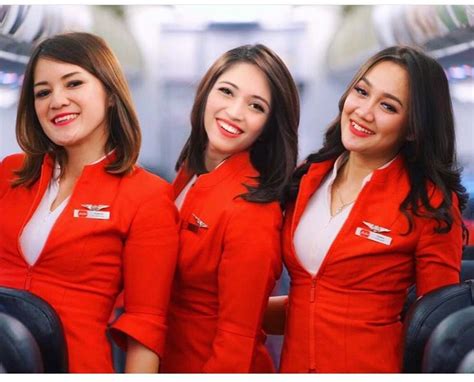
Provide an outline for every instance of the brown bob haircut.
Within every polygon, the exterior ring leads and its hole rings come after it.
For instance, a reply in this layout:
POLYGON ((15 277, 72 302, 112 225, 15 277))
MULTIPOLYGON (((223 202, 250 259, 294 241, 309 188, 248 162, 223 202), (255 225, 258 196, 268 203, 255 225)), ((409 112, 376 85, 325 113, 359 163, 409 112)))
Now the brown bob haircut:
POLYGON ((288 69, 281 59, 269 48, 261 44, 241 46, 228 51, 218 58, 205 74, 198 86, 191 114, 191 133, 181 152, 176 164, 176 171, 184 165, 192 172, 198 174, 207 173, 204 162, 204 155, 208 140, 204 125, 204 115, 209 93, 219 77, 232 66, 239 63, 246 63, 254 65, 263 72, 268 82, 271 93, 271 107, 270 114, 262 133, 250 148, 250 159, 254 167, 259 173, 257 186, 245 185, 249 192, 241 196, 247 201, 265 203, 277 200, 282 200, 283 192, 289 181, 296 164, 298 149, 297 129, 299 122, 300 109, 298 92, 294 81, 288 69))
POLYGON ((108 152, 115 148, 115 159, 106 166, 106 172, 119 175, 131 173, 137 160, 141 143, 141 133, 138 120, 127 83, 119 62, 105 41, 100 37, 87 33, 74 32, 54 36, 42 41, 34 50, 27 65, 18 106, 16 128, 17 141, 26 155, 23 167, 15 173, 19 176, 13 186, 23 185, 30 186, 39 178, 43 159, 47 153, 52 155, 58 162, 62 169, 67 162, 67 155, 64 148, 55 144, 45 135, 35 112, 33 85, 35 68, 39 59, 44 59, 67 63, 79 66, 93 75, 101 81, 112 101, 108 111, 107 119, 109 136, 104 149, 108 152))

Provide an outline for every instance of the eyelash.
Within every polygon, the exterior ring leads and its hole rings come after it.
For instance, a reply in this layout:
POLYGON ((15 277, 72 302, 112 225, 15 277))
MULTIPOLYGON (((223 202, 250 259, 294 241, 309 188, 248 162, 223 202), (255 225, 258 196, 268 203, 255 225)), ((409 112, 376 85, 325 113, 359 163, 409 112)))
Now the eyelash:
MULTIPOLYGON (((393 106, 390 104, 383 102, 382 104, 381 102, 382 107, 389 112, 393 113, 397 112, 397 109, 393 106)), ((358 86, 355 86, 354 88, 357 93, 363 96, 367 96, 368 94, 368 92, 364 89, 358 86)))
MULTIPOLYGON (((218 91, 227 96, 233 96, 233 94, 232 90, 226 87, 221 87, 217 89, 219 90, 218 91)), ((253 103, 249 105, 252 108, 258 111, 259 112, 263 113, 265 112, 265 108, 259 104, 257 103, 253 103)))
POLYGON ((222 87, 218 88, 219 91, 225 95, 233 95, 232 91, 229 88, 225 87, 222 87))
MULTIPOLYGON (((47 96, 52 92, 46 88, 35 93, 35 98, 43 98, 47 96)), ((67 88, 75 88, 83 84, 83 81, 79 80, 71 80, 73 81, 69 81, 66 85, 67 88)))
POLYGON ((250 106, 260 112, 264 113, 265 111, 265 110, 260 104, 256 103, 252 103, 250 106))
POLYGON ((367 92, 362 88, 358 86, 355 86, 354 88, 357 93, 362 95, 365 96, 367 95, 367 92))
POLYGON ((49 90, 41 90, 35 93, 35 98, 43 98, 47 96, 50 92, 49 90))
POLYGON ((76 87, 81 85, 82 83, 83 85, 83 81, 79 80, 73 80, 67 83, 67 87, 76 87))

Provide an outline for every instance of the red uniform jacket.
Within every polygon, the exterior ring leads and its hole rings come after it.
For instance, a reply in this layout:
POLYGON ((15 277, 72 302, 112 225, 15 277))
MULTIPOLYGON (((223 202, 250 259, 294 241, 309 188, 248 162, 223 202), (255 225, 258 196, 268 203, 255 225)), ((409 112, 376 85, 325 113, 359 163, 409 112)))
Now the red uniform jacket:
MULTIPOLYGON (((250 163, 248 152, 233 155, 212 172, 200 176, 187 195, 181 209, 180 251, 169 310, 169 327, 164 357, 161 364, 161 372, 273 372, 273 364, 263 344, 261 324, 268 297, 282 269, 280 236, 282 219, 279 203, 260 204, 247 202, 237 196, 247 191, 243 183, 256 184, 251 178, 259 175, 250 163)), ((192 176, 181 170, 174 183, 176 198, 192 176)))
MULTIPOLYGON (((409 235, 402 235, 408 228, 407 220, 399 210, 399 206, 408 193, 409 183, 402 157, 400 156, 386 168, 375 171, 370 182, 364 186, 347 219, 329 250, 317 274, 314 278, 303 268, 295 254, 293 243, 294 233, 305 207, 325 176, 332 169, 333 161, 313 164, 302 179, 296 205, 292 205, 287 212, 283 232, 284 260, 291 278, 284 343, 281 359, 281 372, 400 372, 402 355, 402 325, 400 318, 408 287, 416 282, 418 296, 447 284, 458 283, 462 248, 461 218, 457 207, 453 208, 455 220, 449 233, 439 234, 432 232, 436 224, 435 220, 416 217, 414 230, 409 235), (367 230, 366 221, 391 230, 381 234, 392 239, 390 246, 355 235, 358 226, 367 230)), ((431 188, 432 204, 440 203, 440 193, 431 188)))
POLYGON ((29 291, 48 301, 58 313, 64 326, 68 348, 71 372, 113 372, 110 345, 106 337, 107 323, 116 297, 124 285, 125 292, 125 312, 113 325, 113 336, 123 344, 127 333, 158 354, 162 353, 165 336, 165 318, 177 255, 178 243, 178 216, 171 197, 171 188, 165 181, 137 167, 130 176, 116 176, 103 171, 108 159, 96 164, 86 166, 74 189, 68 204, 56 222, 36 263, 32 267, 25 261, 20 250, 19 237, 23 228, 36 209, 52 176, 54 161, 46 155, 42 168, 40 179, 30 188, 23 187, 10 188, 10 181, 14 178, 13 171, 21 167, 24 155, 15 155, 4 159, 0 166, 0 285, 29 291), (110 219, 104 220, 73 216, 75 210, 86 210, 82 204, 98 204, 110 206, 101 211, 110 211, 110 219))

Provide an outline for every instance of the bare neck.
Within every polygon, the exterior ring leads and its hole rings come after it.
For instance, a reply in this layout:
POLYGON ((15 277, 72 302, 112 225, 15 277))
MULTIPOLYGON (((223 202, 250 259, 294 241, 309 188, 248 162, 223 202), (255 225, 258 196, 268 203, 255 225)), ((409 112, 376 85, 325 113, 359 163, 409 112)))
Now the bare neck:
POLYGON ((360 184, 365 177, 375 170, 381 167, 387 163, 392 159, 390 158, 382 158, 368 159, 361 156, 354 152, 350 152, 349 157, 347 161, 342 170, 342 178, 351 183, 356 183, 360 184))
POLYGON ((204 163, 206 168, 209 172, 213 171, 216 168, 226 159, 229 157, 218 153, 214 152, 208 148, 205 153, 204 163))

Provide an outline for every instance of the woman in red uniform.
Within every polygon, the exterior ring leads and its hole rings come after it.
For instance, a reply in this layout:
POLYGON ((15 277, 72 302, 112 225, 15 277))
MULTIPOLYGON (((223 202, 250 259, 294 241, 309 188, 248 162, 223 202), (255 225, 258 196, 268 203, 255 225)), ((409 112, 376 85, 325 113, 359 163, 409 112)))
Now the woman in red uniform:
POLYGON ((26 70, 17 116, 17 136, 24 153, 6 157, 0 164, 0 285, 29 291, 48 301, 59 315, 65 330, 71 372, 112 372, 111 348, 106 336, 107 324, 116 297, 123 286, 125 297, 125 312, 113 325, 112 336, 127 349, 126 371, 156 372, 164 345, 166 312, 178 248, 177 212, 171 197, 172 189, 167 183, 136 165, 141 139, 140 129, 127 84, 118 62, 104 41, 96 36, 84 33, 72 33, 48 38, 34 50, 26 70))
MULTIPOLYGON (((281 372, 400 372, 402 357, 402 324, 400 318, 408 287, 415 283, 418 296, 445 285, 458 283, 462 248, 462 223, 460 213, 466 202, 465 191, 461 185, 454 144, 454 127, 448 83, 442 67, 422 52, 408 47, 392 47, 384 50, 369 59, 358 72, 339 102, 339 114, 326 133, 324 145, 318 152, 309 156, 306 161, 295 173, 290 205, 286 213, 283 237, 284 259, 291 278, 281 363, 281 372)), ((283 311, 286 298, 275 298, 270 304, 273 309, 283 311)))
POLYGON ((278 56, 263 45, 247 45, 228 51, 213 64, 199 84, 191 116, 192 132, 177 162, 178 175, 174 183, 175 195, 181 218, 180 250, 169 310, 169 328, 162 366, 162 372, 273 372, 273 364, 263 344, 264 336, 261 330, 262 315, 269 295, 281 271, 281 256, 280 233, 282 217, 279 201, 284 187, 291 176, 297 157, 297 129, 299 118, 299 102, 296 86, 287 68, 278 56))

